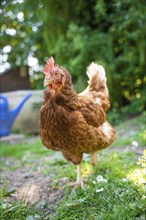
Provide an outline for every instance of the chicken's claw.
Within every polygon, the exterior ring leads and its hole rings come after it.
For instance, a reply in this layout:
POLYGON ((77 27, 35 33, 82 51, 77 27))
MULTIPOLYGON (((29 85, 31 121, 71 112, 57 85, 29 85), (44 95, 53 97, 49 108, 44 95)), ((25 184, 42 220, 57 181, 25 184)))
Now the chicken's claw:
POLYGON ((84 181, 82 180, 79 182, 76 181, 76 182, 69 183, 69 186, 73 187, 72 191, 74 191, 78 188, 79 188, 83 189, 84 187, 84 181))

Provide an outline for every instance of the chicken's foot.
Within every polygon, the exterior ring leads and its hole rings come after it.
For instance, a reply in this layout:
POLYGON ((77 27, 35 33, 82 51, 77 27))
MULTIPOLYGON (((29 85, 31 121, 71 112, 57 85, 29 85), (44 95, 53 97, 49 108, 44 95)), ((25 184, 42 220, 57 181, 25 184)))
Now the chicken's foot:
POLYGON ((97 163, 97 155, 98 151, 94 151, 96 152, 91 153, 91 157, 90 162, 92 166, 95 166, 97 163))

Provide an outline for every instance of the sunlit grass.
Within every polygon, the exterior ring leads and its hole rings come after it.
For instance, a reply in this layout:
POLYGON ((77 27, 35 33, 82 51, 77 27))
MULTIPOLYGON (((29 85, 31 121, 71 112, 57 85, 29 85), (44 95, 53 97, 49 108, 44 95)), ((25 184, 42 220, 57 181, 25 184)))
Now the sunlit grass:
POLYGON ((137 168, 132 171, 131 171, 127 174, 127 178, 134 182, 135 183, 142 184, 140 185, 146 184, 146 150, 144 150, 143 154, 139 159, 137 163, 139 166, 139 168, 137 168))
POLYGON ((136 183, 141 184, 141 185, 146 183, 146 174, 144 173, 144 169, 140 168, 139 169, 135 169, 135 170, 127 174, 127 179, 131 180, 136 183))

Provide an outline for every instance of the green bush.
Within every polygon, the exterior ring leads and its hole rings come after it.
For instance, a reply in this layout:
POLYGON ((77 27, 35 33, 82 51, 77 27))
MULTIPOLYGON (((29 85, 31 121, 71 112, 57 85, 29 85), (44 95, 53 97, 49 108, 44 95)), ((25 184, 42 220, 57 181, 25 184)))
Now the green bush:
POLYGON ((23 66, 27 64, 29 54, 37 58, 41 69, 31 75, 32 88, 37 89, 43 88, 43 77, 42 70, 47 58, 53 56, 58 64, 62 65, 68 69, 72 76, 74 87, 78 92, 82 91, 86 86, 87 77, 85 73, 87 66, 94 60, 105 67, 107 75, 111 101, 113 108, 120 109, 124 107, 123 111, 132 114, 138 113, 144 111, 144 83, 145 79, 144 75, 146 67, 145 64, 145 50, 146 46, 145 42, 146 34, 144 30, 146 18, 145 16, 146 6, 144 0, 128 0, 124 1, 114 0, 110 1, 104 0, 85 1, 81 0, 77 4, 75 0, 71 1, 66 0, 62 1, 55 1, 51 0, 47 1, 39 0, 34 1, 30 0, 26 0, 21 2, 7 1, 2 0, 3 15, 1 20, 2 24, 2 30, 1 35, 3 38, 1 47, 5 47, 9 44, 11 47, 11 52, 7 53, 8 61, 12 66, 17 65, 23 66), (23 14, 23 19, 16 19, 17 15, 21 11, 23 14), (11 35, 8 31, 14 29, 17 34, 11 35))

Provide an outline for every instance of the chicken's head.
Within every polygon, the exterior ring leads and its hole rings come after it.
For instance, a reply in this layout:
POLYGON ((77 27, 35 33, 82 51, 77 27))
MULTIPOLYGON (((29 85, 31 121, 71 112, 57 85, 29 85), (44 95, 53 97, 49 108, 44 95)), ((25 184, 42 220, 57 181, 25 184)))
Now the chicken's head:
POLYGON ((63 150, 61 151, 65 159, 69 162, 74 163, 72 164, 77 165, 81 163, 83 157, 83 153, 82 153, 78 151, 76 151, 72 152, 68 150, 64 151, 63 150))
POLYGON ((57 65, 55 65, 55 61, 54 61, 53 57, 50 57, 47 62, 44 68, 44 73, 45 77, 44 82, 44 87, 48 86, 49 89, 55 90, 55 92, 59 91, 64 85, 65 81, 65 75, 63 69, 64 68, 62 68, 57 65))

